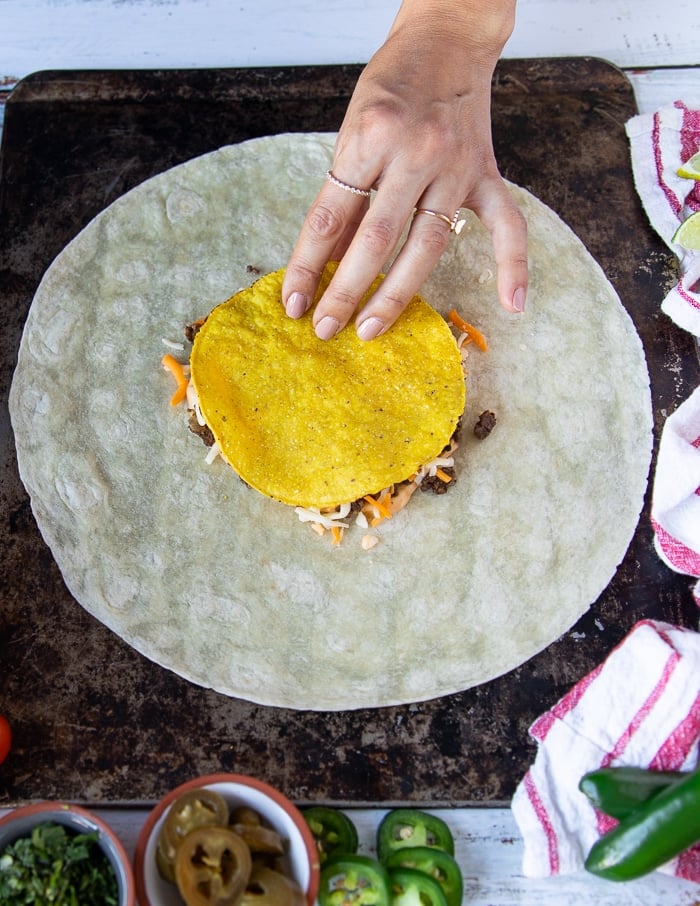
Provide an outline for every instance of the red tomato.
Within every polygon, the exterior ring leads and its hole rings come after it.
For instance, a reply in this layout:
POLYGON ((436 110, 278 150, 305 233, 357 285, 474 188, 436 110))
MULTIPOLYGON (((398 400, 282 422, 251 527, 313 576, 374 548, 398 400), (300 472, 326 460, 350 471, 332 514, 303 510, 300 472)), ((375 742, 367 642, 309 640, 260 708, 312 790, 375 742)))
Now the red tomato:
POLYGON ((0 714, 0 764, 6 759, 11 747, 12 735, 10 726, 6 718, 0 714))

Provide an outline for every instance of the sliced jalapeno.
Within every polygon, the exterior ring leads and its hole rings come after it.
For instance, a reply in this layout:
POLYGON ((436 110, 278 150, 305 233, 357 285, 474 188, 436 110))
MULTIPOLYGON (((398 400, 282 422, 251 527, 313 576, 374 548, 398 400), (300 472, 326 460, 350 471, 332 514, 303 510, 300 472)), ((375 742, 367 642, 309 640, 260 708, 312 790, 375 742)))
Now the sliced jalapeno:
POLYGON ((388 875, 384 867, 376 860, 369 857, 355 854, 340 854, 326 861, 321 871, 318 898, 319 906, 390 906, 391 900, 388 875))
POLYGON ((439 817, 416 809, 400 808, 386 813, 377 830, 377 851, 380 861, 384 862, 392 853, 400 848, 422 846, 439 849, 454 855, 454 840, 448 825, 439 817))
POLYGON ((343 812, 337 809, 321 806, 313 806, 304 810, 303 815, 310 829, 315 840, 319 854, 319 861, 322 866, 331 855, 343 853, 351 854, 356 852, 358 848, 358 833, 351 819, 343 812))
POLYGON ((389 874, 392 906, 447 906, 447 901, 443 890, 438 881, 421 871, 411 868, 397 868, 391 870, 389 874))
POLYGON ((190 831, 180 843, 175 860, 175 876, 177 887, 187 906, 235 906, 243 895, 250 878, 252 867, 250 851, 240 836, 228 828, 217 826, 202 826, 190 831))
POLYGON ((214 790, 202 788, 187 791, 177 798, 170 807, 162 827, 158 841, 157 863, 162 876, 171 882, 175 881, 174 864, 177 850, 184 837, 194 828, 202 826, 226 826, 228 822, 228 805, 222 796, 214 790))
POLYGON ((263 865, 254 865, 252 870, 250 878, 240 901, 240 906, 305 906, 306 899, 300 887, 292 879, 288 878, 281 873, 263 865))
POLYGON ((656 869, 700 840, 700 768, 672 784, 644 803, 594 844, 585 863, 586 869, 593 874, 615 881, 626 881, 640 877, 656 869))
POLYGON ((396 850, 389 856, 385 864, 389 872, 398 868, 412 868, 424 872, 439 883, 445 896, 448 906, 461 906, 463 893, 463 880, 460 868, 452 855, 442 850, 424 846, 417 847, 407 847, 396 850))
POLYGON ((626 818, 642 804, 655 796, 671 784, 686 776, 680 772, 664 772, 632 767, 621 766, 601 769, 590 772, 583 776, 578 787, 588 798, 595 807, 606 814, 619 820, 626 818))
POLYGON ((284 856, 286 848, 282 837, 275 830, 259 825, 239 823, 230 826, 246 843, 253 854, 264 854, 278 856, 284 856))

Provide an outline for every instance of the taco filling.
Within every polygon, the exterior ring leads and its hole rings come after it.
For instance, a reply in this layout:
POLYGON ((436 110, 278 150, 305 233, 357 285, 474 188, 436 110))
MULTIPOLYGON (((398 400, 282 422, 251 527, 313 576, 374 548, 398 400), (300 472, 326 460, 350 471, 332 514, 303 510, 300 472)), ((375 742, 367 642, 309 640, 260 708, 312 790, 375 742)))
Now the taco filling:
MULTIPOLYGON (((283 269, 263 276, 185 329, 192 346, 188 366, 179 371, 177 362, 166 363, 178 381, 173 403, 185 400, 190 411, 190 427, 210 448, 208 462, 220 455, 250 487, 269 497, 296 508, 297 514, 320 534, 330 530, 337 543, 352 520, 369 530, 402 509, 419 487, 443 493, 455 478, 454 463, 458 430, 465 403, 465 375, 458 341, 471 340, 457 316, 453 321, 461 333, 458 339, 443 317, 416 295, 400 319, 385 335, 367 344, 347 329, 330 341, 318 340, 311 325, 311 312, 298 321, 287 317, 280 303, 283 269)), ((329 284, 336 265, 325 268, 318 294, 329 284)), ((376 287, 381 275, 369 290, 363 304, 376 287)), ((476 345, 486 347, 479 334, 476 345)))

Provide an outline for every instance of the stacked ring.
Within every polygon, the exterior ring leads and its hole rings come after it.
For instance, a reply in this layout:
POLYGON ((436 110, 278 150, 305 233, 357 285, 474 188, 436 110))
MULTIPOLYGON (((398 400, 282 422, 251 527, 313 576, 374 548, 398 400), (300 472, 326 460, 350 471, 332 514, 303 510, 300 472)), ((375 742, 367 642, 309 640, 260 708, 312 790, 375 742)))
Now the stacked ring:
POLYGON ((451 218, 447 215, 430 209, 420 208, 415 211, 414 217, 419 214, 424 214, 439 218, 445 222, 450 228, 450 232, 454 232, 457 236, 461 232, 466 222, 466 219, 459 219, 459 208, 451 218))
POLYGON ((327 170, 326 177, 331 183, 340 188, 351 193, 365 197, 371 197, 371 190, 359 188, 344 182, 336 177, 332 172, 332 170, 327 170))

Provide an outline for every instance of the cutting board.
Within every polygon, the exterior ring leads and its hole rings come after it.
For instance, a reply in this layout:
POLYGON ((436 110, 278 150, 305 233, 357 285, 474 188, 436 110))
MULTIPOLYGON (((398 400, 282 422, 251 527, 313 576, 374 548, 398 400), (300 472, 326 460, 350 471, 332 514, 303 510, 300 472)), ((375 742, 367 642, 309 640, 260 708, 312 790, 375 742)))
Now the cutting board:
MULTIPOLYGON (((271 133, 338 129, 360 66, 238 70, 38 73, 18 84, 6 107, 0 175, 0 395, 1 454, 0 705, 16 731, 13 752, 0 770, 0 805, 34 797, 61 797, 91 801, 151 800, 194 775, 223 770, 253 773, 278 786, 296 801, 344 803, 501 804, 508 800, 535 753, 527 732, 532 720, 595 666, 640 618, 655 618, 693 627, 697 618, 688 578, 669 572, 653 552, 647 505, 628 553, 607 590, 573 629, 523 666, 486 685, 434 701, 382 709, 325 713, 265 708, 199 688, 146 660, 90 616, 70 596, 34 522, 26 494, 18 478, 6 401, 23 324, 38 281, 54 257, 94 215, 140 181, 194 156, 232 142, 271 133)), ((632 183, 624 122, 636 112, 631 87, 621 72, 601 60, 577 59, 503 61, 493 79, 493 127, 496 152, 504 177, 526 187, 560 214, 601 264, 637 325, 651 371, 656 444, 665 418, 699 381, 692 340, 660 313, 659 303, 676 278, 674 260, 647 225, 632 183)), ((580 323, 580 331, 602 330, 599 324, 580 323)), ((362 640, 358 632, 357 657, 362 658, 362 640)))

